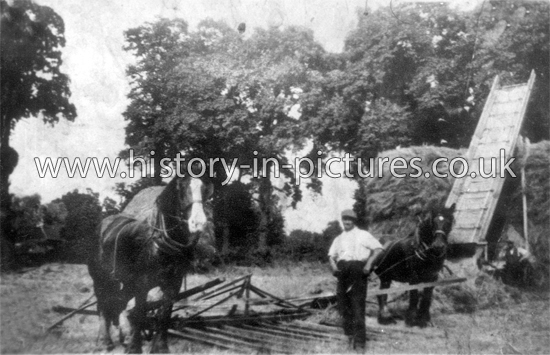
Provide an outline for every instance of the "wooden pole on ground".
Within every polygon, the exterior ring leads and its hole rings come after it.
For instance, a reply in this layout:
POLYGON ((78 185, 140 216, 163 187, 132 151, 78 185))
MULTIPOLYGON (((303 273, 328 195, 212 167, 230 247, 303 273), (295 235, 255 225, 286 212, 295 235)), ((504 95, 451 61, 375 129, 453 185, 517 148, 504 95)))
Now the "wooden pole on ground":
POLYGON ((90 306, 94 305, 98 302, 97 301, 91 302, 93 303, 85 304, 96 294, 92 294, 79 308, 74 310, 63 317, 57 321, 46 330, 46 333, 50 331, 67 319, 71 317, 78 312, 90 307, 90 306))

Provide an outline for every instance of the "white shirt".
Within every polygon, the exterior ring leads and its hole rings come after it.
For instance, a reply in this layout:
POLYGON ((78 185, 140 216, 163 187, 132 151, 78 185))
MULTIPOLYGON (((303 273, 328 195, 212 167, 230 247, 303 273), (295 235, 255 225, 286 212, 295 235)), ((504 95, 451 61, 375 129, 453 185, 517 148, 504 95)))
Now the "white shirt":
POLYGON ((336 261, 344 260, 349 261, 366 261, 374 249, 383 248, 378 240, 368 232, 355 227, 349 231, 345 231, 337 237, 334 240, 328 252, 328 256, 336 259, 336 261))

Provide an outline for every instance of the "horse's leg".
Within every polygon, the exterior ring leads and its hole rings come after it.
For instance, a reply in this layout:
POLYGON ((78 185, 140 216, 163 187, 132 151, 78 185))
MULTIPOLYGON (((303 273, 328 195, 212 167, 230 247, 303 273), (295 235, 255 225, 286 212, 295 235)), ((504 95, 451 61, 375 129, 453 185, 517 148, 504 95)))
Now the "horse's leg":
POLYGON ((115 346, 111 338, 110 333, 111 320, 104 307, 99 301, 97 309, 99 314, 99 322, 100 324, 98 337, 101 342, 101 347, 103 347, 108 351, 113 350, 115 346))
POLYGON ((419 299, 418 290, 412 290, 408 292, 410 292, 409 307, 406 314, 405 321, 406 325, 408 326, 412 326, 416 325, 417 319, 417 308, 419 299))
POLYGON ((101 343, 100 347, 104 347, 108 351, 112 350, 115 346, 110 335, 110 330, 113 319, 113 315, 115 312, 113 308, 114 302, 112 301, 116 298, 117 288, 116 284, 106 275, 100 272, 98 267, 94 265, 95 269, 93 271, 94 291, 98 300, 97 307, 97 312, 98 310, 100 324, 98 337, 101 343))
POLYGON ((172 310, 173 308, 173 301, 178 293, 182 283, 182 277, 173 279, 170 285, 162 288, 164 303, 159 311, 158 330, 153 342, 153 345, 150 352, 153 353, 169 353, 168 341, 168 328, 170 327, 172 310))
MULTIPOLYGON (((397 323, 393 317, 389 312, 387 306, 387 300, 388 294, 385 294, 377 296, 378 300, 379 307, 378 318, 378 324, 392 324, 397 323)), ((387 279, 381 279, 380 289, 388 289, 391 284, 391 280, 387 279)))
MULTIPOLYGON (((117 327, 118 331, 118 336, 120 344, 124 344, 126 339, 126 335, 122 325, 120 323, 120 316, 125 310, 127 306, 129 301, 133 298, 133 294, 129 291, 127 289, 123 289, 120 294, 119 297, 114 304, 115 304, 116 313, 113 316, 113 325, 117 327)), ((125 324, 127 330, 128 330, 129 320, 125 324)), ((126 316, 126 321, 128 318, 126 316)))
POLYGON ((126 353, 142 353, 142 338, 141 331, 145 320, 146 312, 146 306, 147 292, 138 291, 135 296, 135 304, 134 308, 129 315, 130 331, 130 341, 126 349, 126 353))
POLYGON ((434 287, 430 287, 424 289, 420 303, 419 308, 417 324, 420 327, 426 327, 429 323, 431 319, 430 313, 429 309, 430 309, 433 291, 434 287))
POLYGON ((114 320, 113 321, 113 325, 117 327, 118 331, 118 335, 119 341, 121 344, 124 344, 125 340, 125 336, 124 329, 123 331, 121 324, 120 326, 119 316, 116 316, 118 317, 114 320))

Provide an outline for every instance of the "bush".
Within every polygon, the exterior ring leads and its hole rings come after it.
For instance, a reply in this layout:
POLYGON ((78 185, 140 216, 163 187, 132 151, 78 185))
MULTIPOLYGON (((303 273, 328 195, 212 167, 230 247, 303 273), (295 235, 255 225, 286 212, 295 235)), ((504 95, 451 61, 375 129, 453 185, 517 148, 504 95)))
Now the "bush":
POLYGON ((327 254, 331 244, 335 237, 339 235, 342 231, 338 221, 331 221, 327 227, 321 234, 302 230, 295 230, 291 232, 288 238, 280 245, 274 248, 274 252, 276 260, 286 260, 298 262, 304 261, 309 262, 327 262, 328 258, 327 254))

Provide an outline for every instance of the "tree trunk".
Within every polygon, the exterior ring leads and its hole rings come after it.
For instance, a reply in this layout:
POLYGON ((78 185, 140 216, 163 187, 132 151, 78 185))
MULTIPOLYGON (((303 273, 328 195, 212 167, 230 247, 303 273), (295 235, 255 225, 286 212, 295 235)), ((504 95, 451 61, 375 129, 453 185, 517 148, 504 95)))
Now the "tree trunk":
POLYGON ((11 209, 11 198, 9 192, 9 178, 18 163, 18 154, 13 148, 9 146, 9 141, 11 130, 10 121, 6 116, 2 116, 0 131, 1 132, 0 143, 0 221, 1 243, 1 267, 3 271, 14 267, 15 257, 13 244, 15 241, 15 234, 12 227, 13 213, 11 209))
POLYGON ((0 267, 1 271, 11 270, 15 267, 16 263, 15 252, 13 243, 7 239, 3 233, 0 237, 0 267))
POLYGON ((229 248, 230 244, 229 241, 230 231, 229 227, 227 223, 223 223, 222 230, 222 239, 221 254, 224 258, 225 257, 229 254, 229 248))
POLYGON ((268 239, 269 225, 271 221, 272 195, 272 184, 270 178, 270 167, 268 166, 265 177, 259 179, 259 205, 261 214, 259 226, 258 231, 258 245, 257 249, 260 254, 263 254, 267 252, 267 243, 268 239))

